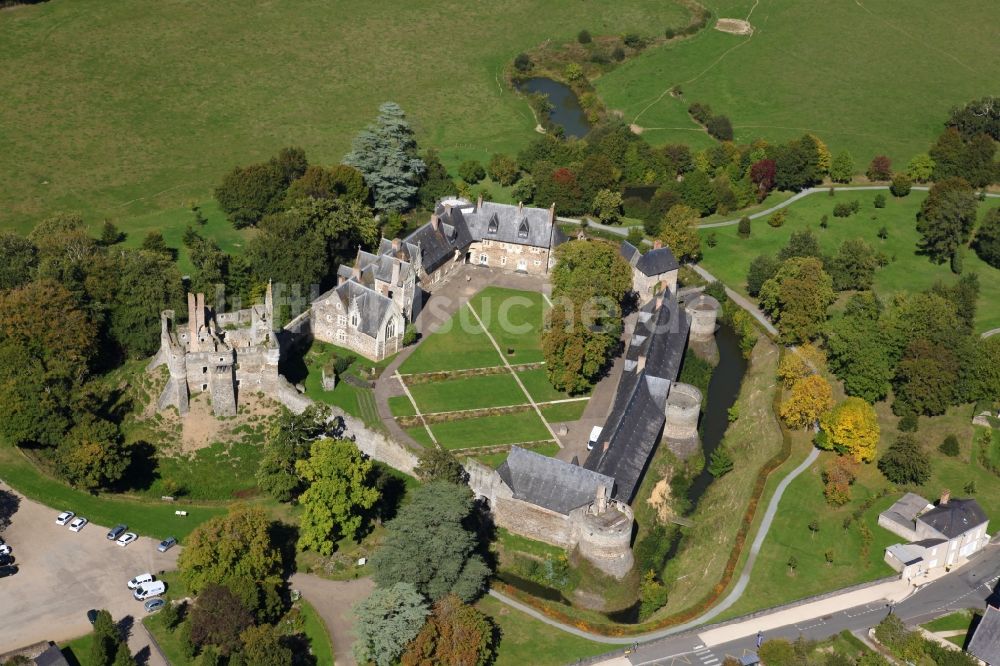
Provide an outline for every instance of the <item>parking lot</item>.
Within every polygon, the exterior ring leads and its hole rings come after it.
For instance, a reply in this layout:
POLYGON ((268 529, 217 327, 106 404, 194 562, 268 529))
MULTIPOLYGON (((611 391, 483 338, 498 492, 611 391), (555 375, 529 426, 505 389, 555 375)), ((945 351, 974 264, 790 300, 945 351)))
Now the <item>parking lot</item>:
POLYGON ((156 549, 159 541, 142 536, 124 549, 105 537, 110 526, 88 524, 78 534, 55 524, 56 515, 63 510, 76 510, 71 506, 50 508, 22 497, 10 527, 1 535, 12 548, 19 573, 0 579, 0 598, 5 619, 0 625, 0 654, 43 640, 63 641, 86 633, 91 629, 85 613, 92 608, 109 610, 115 622, 132 615, 138 623, 145 615, 142 602, 135 601, 126 586, 127 581, 139 573, 150 572, 154 574, 175 568, 179 547, 160 554, 156 549))

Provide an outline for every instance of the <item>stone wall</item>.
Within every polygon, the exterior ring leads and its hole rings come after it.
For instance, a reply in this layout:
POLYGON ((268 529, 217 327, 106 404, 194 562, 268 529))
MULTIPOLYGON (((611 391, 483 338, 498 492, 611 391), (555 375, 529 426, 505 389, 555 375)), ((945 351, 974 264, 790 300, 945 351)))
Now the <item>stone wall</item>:
POLYGON ((700 448, 698 428, 702 398, 702 394, 696 387, 686 384, 676 382, 671 385, 666 404, 665 412, 666 417, 663 436, 669 448, 674 454, 683 459, 687 458, 697 453, 700 448))
POLYGON ((634 565, 634 557, 630 547, 634 517, 629 505, 612 500, 603 514, 594 514, 593 506, 579 508, 570 514, 580 555, 604 572, 620 579, 625 577, 634 565))
POLYGON ((484 239, 483 241, 472 243, 469 250, 470 256, 469 262, 474 265, 487 265, 491 267, 514 272, 523 272, 534 275, 543 275, 548 273, 549 265, 549 250, 531 246, 508 243, 484 239), (482 261, 485 255, 486 261, 482 261))
POLYGON ((647 276, 637 269, 633 268, 633 289, 639 296, 640 303, 645 303, 652 299, 654 295, 666 287, 671 293, 675 292, 677 288, 678 270, 669 271, 665 273, 652 276, 647 276))
POLYGON ((403 348, 402 339, 406 323, 402 321, 397 322, 396 333, 393 337, 386 339, 381 335, 382 325, 379 326, 380 337, 374 338, 364 334, 349 325, 347 312, 335 306, 340 303, 335 297, 324 301, 314 303, 311 309, 311 321, 309 327, 314 339, 350 349, 373 361, 379 361, 403 348))

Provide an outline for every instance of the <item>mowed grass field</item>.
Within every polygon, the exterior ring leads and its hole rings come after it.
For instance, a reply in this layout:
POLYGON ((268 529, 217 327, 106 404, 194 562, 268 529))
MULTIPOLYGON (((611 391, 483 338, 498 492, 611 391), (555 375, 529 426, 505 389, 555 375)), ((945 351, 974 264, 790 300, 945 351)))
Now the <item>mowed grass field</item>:
MULTIPOLYGON (((831 197, 824 193, 813 194, 790 205, 783 227, 771 228, 765 219, 753 220, 750 239, 739 238, 737 226, 702 230, 703 265, 715 276, 732 288, 745 292, 747 270, 752 260, 759 254, 774 254, 787 243, 792 233, 807 228, 814 230, 824 251, 832 254, 845 239, 861 238, 890 257, 890 264, 875 271, 875 290, 885 297, 897 292, 913 292, 925 290, 940 280, 949 285, 957 280, 947 264, 934 264, 927 257, 917 254, 916 215, 927 192, 913 190, 908 197, 897 199, 877 191, 842 191, 831 197), (831 212, 837 202, 859 200, 861 207, 860 212, 848 218, 834 218, 831 212), (880 193, 887 196, 886 208, 874 208, 874 199, 880 193), (718 240, 716 247, 709 247, 705 240, 713 232, 718 240), (878 238, 878 232, 885 225, 889 236, 884 240, 878 238), (828 215, 828 229, 819 227, 822 215, 828 215)), ((979 274, 980 290, 975 329, 980 332, 1000 326, 1000 271, 981 261, 972 250, 964 253, 964 271, 979 274)), ((990 208, 1000 206, 1000 199, 987 199, 979 208, 980 219, 990 208)))
POLYGON ((507 361, 512 364, 542 362, 543 358, 540 336, 547 306, 542 293, 493 287, 488 287, 477 294, 471 301, 471 305, 479 316, 483 324, 506 355, 507 361))
POLYGON ((420 1, 386 0, 376 7, 361 0, 277 2, 224 0, 205 4, 184 0, 109 3, 98 0, 55 0, 0 12, 0 58, 5 64, 0 79, 5 101, 0 107, 0 177, 0 226, 25 230, 32 222, 55 210, 78 210, 99 224, 106 217, 120 222, 128 232, 130 217, 210 199, 212 189, 231 166, 265 159, 285 145, 301 145, 314 163, 339 163, 353 136, 373 118, 380 103, 393 99, 407 111, 423 146, 436 146, 452 170, 464 158, 487 160, 494 151, 515 152, 532 138, 536 122, 526 103, 504 87, 500 71, 516 54, 548 40, 569 41, 584 27, 595 34, 652 33, 687 22, 688 11, 671 0, 566 0, 469 3, 458 0, 420 1))
POLYGON ((995 38, 1000 9, 992 0, 974 0, 949 5, 946 12, 935 0, 913 0, 904 4, 890 0, 859 0, 855 2, 803 2, 792 0, 706 0, 716 17, 748 18, 755 30, 752 36, 737 36, 708 28, 691 39, 649 51, 600 78, 595 85, 609 108, 623 111, 625 120, 646 128, 644 136, 653 143, 683 142, 709 145, 710 139, 689 119, 686 109, 694 101, 709 103, 715 112, 730 116, 738 142, 760 137, 779 142, 811 131, 823 139, 833 151, 850 150, 862 170, 875 154, 887 154, 899 165, 927 149, 940 130, 950 108, 996 92, 996 73, 1000 68, 1000 41, 995 38), (663 93, 678 84, 683 96, 678 97, 663 93))

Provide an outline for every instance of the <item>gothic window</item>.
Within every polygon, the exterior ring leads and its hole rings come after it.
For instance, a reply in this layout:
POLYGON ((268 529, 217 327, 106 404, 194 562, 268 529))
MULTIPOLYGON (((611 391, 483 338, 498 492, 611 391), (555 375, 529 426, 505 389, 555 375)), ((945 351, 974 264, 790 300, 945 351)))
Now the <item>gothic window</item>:
POLYGON ((386 339, 391 339, 395 334, 395 322, 392 318, 386 323, 385 334, 386 339))
POLYGON ((342 315, 338 315, 337 326, 342 327, 346 326, 347 321, 346 316, 342 315))
POLYGON ((529 232, 529 228, 526 220, 522 220, 521 224, 519 225, 518 232, 518 237, 524 239, 528 238, 529 232))
POLYGON ((207 374, 207 366, 204 366, 202 370, 203 372, 203 374, 207 374))
POLYGON ((346 332, 343 330, 338 330, 336 335, 338 342, 345 342, 346 340, 346 332))
POLYGON ((358 322, 359 320, 357 311, 353 311, 351 314, 351 325, 354 329, 358 327, 358 322))

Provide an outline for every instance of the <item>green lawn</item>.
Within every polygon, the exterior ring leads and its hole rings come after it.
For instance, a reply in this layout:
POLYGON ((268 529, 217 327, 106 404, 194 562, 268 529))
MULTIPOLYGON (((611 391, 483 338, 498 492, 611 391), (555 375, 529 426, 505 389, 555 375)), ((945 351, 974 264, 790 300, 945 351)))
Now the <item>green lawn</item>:
POLYGON ((407 111, 423 146, 436 146, 453 171, 462 159, 475 158, 485 163, 495 151, 514 153, 534 137, 535 120, 527 104, 502 85, 501 70, 516 54, 548 39, 571 40, 583 26, 595 34, 652 33, 687 22, 688 10, 665 0, 591 0, 582 16, 577 0, 553 0, 542 5, 529 0, 483 5, 450 0, 429 4, 390 0, 373 13, 370 2, 343 0, 332 12, 329 2, 306 0, 291 7, 278 2, 223 0, 206 6, 140 0, 128 5, 87 0, 58 0, 0 12, 0 59, 6 64, 0 77, 5 102, 0 110, 0 169, 7 177, 0 198, 3 224, 26 230, 30 222, 55 210, 81 210, 95 226, 109 217, 131 231, 131 217, 209 199, 221 176, 234 165, 265 159, 285 145, 301 145, 316 164, 337 163, 348 150, 351 138, 373 118, 380 103, 394 99, 407 111), (462 104, 441 104, 443 90, 462 104), (475 29, 449 30, 448 26, 467 26, 475 29))
MULTIPOLYGON (((915 229, 916 215, 927 193, 915 190, 907 197, 898 199, 888 196, 885 209, 874 209, 875 191, 838 192, 833 198, 823 193, 813 194, 789 206, 785 224, 779 228, 771 228, 764 219, 754 220, 750 239, 741 239, 735 226, 703 230, 702 237, 715 233, 719 243, 714 248, 702 243, 704 256, 702 264, 719 279, 731 287, 744 292, 747 270, 753 258, 760 254, 774 254, 785 245, 793 232, 807 228, 814 230, 824 251, 833 253, 844 240, 861 238, 889 257, 890 263, 876 272, 875 289, 885 297, 895 292, 924 290, 939 280, 949 284, 957 280, 946 264, 938 265, 916 254, 919 236, 915 229), (848 218, 834 218, 831 212, 836 202, 858 200, 862 211, 848 218), (889 235, 884 241, 878 238, 878 232, 885 225, 889 235), (818 225, 823 214, 828 215, 828 228, 824 229, 818 225)), ((965 272, 978 272, 981 288, 975 328, 981 331, 1000 326, 1000 271, 984 263, 971 251, 966 251, 964 265, 965 272)), ((980 205, 980 214, 999 204, 994 200, 988 200, 980 205)))
MULTIPOLYGON (((487 454, 482 454, 473 456, 476 460, 490 467, 495 468, 499 467, 508 457, 510 451, 502 451, 497 453, 487 454)), ((536 453, 547 456, 552 457, 556 455, 560 449, 558 444, 554 442, 545 442, 541 444, 530 448, 530 450, 536 453)))
POLYGON ((379 415, 372 390, 355 386, 339 378, 332 392, 325 390, 322 385, 322 374, 321 369, 335 357, 355 357, 354 361, 345 373, 370 380, 368 369, 382 370, 394 357, 388 357, 376 363, 371 361, 348 349, 315 340, 303 359, 307 374, 302 381, 308 396, 318 402, 333 405, 340 408, 349 414, 363 420, 368 427, 380 431, 384 429, 379 415))
POLYGON ((417 349, 404 361, 399 370, 403 374, 434 372, 503 365, 502 360, 482 328, 466 305, 461 308, 457 314, 443 324, 441 328, 421 341, 417 349))
POLYGON ((185 654, 180 633, 176 629, 172 630, 167 629, 162 622, 162 613, 156 613, 142 619, 143 624, 154 638, 171 665, 178 666, 183 666, 192 662, 185 654))
POLYGON ((428 413, 527 404, 527 398, 510 373, 479 375, 449 380, 421 383, 410 386, 409 389, 422 413, 428 413))
POLYGON ((411 400, 408 396, 404 395, 402 396, 395 396, 388 398, 388 403, 391 413, 395 416, 411 416, 416 414, 416 411, 411 400))
POLYGON ((547 306, 541 293, 493 287, 488 287, 476 295, 471 302, 487 329, 507 356, 509 363, 522 363, 539 362, 543 360, 540 336, 544 320, 544 313, 547 306), (507 354, 508 349, 514 349, 514 354, 507 354))
POLYGON ((552 386, 548 379, 546 369, 542 367, 523 371, 519 371, 518 375, 525 387, 536 402, 545 402, 580 396, 570 396, 570 394, 559 391, 552 386))
POLYGON ((85 635, 60 644, 60 648, 64 656, 71 665, 78 666, 97 666, 91 659, 91 652, 93 640, 93 633, 90 632, 85 635))
POLYGON ((550 439, 551 435, 534 410, 515 413, 503 414, 472 419, 465 419, 433 424, 431 428, 440 446, 449 449, 461 449, 550 439))
POLYGON ((405 432, 419 444, 425 447, 434 447, 435 445, 424 427, 421 425, 405 429, 405 432))
POLYGON ((579 420, 587 406, 588 400, 580 400, 578 401, 546 405, 540 406, 540 410, 545 419, 551 423, 567 422, 579 420))
POLYGON ((487 596, 476 603, 477 607, 492 618, 500 628, 502 637, 499 645, 496 666, 522 666, 527 663, 536 666, 557 666, 587 657, 614 651, 614 646, 589 641, 552 628, 538 620, 504 605, 496 599, 487 596))
POLYGON ((262 442, 241 442, 214 443, 187 456, 163 456, 157 460, 157 472, 159 476, 146 493, 157 498, 168 493, 162 486, 164 480, 170 480, 184 489, 183 496, 195 500, 224 500, 257 495, 256 474, 262 452, 262 442))
POLYGON ((708 29, 689 39, 650 50, 597 80, 596 87, 610 109, 623 111, 625 121, 645 127, 644 137, 655 143, 683 142, 709 146, 710 138, 688 117, 687 106, 696 101, 710 104, 714 111, 732 119, 737 140, 744 143, 761 136, 773 141, 783 141, 810 131, 822 138, 834 152, 850 150, 861 173, 875 154, 888 154, 900 167, 916 153, 925 152, 941 129, 951 107, 988 94, 995 88, 995 72, 1000 70, 1000 45, 994 30, 995 4, 987 0, 971 0, 943 14, 934 0, 913 0, 903 12, 893 0, 815 3, 792 0, 716 0, 708 5, 718 17, 748 18, 755 27, 753 36, 739 36, 708 29), (678 98, 664 93, 677 84, 684 93, 678 98))
POLYGON ((927 630, 933 632, 938 632, 958 630, 967 630, 974 618, 973 612, 967 611, 958 611, 938 618, 921 626, 927 630))
POLYGON ((208 506, 184 502, 170 503, 144 498, 135 498, 107 494, 95 495, 74 489, 45 475, 15 450, 3 445, 0 449, 0 478, 15 489, 31 499, 51 507, 53 511, 72 510, 99 525, 109 526, 122 522, 141 535, 162 538, 172 535, 182 539, 199 524, 212 517, 226 512, 225 506, 208 506), (188 516, 177 516, 174 512, 179 509, 187 510, 188 516))
POLYGON ((333 664, 333 647, 330 636, 323 621, 312 606, 302 598, 296 603, 300 606, 304 623, 304 632, 307 637, 317 664, 333 664))

